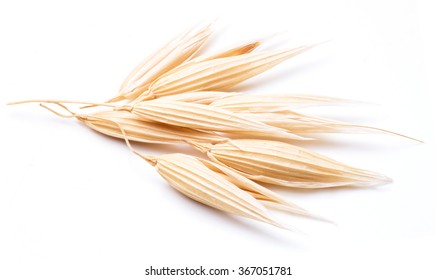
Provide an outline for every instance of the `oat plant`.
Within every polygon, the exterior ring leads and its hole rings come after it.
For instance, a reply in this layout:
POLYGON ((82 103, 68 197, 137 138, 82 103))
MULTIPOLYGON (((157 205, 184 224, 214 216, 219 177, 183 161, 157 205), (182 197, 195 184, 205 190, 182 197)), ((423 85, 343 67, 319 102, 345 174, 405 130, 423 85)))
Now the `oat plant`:
POLYGON ((293 227, 277 219, 271 210, 277 210, 318 219, 325 219, 308 211, 268 188, 272 185, 293 188, 371 187, 389 183, 391 179, 379 173, 347 165, 299 146, 300 142, 322 140, 321 133, 357 133, 380 132, 401 135, 386 130, 358 124, 352 124, 300 113, 298 109, 307 107, 345 105, 357 102, 349 100, 315 95, 266 93, 261 95, 252 95, 246 92, 235 92, 235 86, 266 71, 279 64, 311 49, 314 45, 303 46, 278 50, 257 50, 265 40, 254 40, 210 54, 201 52, 213 33, 212 23, 193 28, 169 41, 139 63, 124 80, 116 96, 108 96, 105 102, 82 102, 59 100, 31 100, 15 102, 9 104, 37 103, 61 117, 74 118, 96 132, 124 140, 133 152, 152 165, 156 170, 173 188, 194 200, 227 213, 246 217, 280 227, 298 231, 293 227), (165 154, 152 157, 134 149, 132 143, 186 144, 186 154, 165 154), (204 153, 204 158, 189 155, 195 148, 204 153), (71 103, 85 106, 73 111, 66 105, 71 103), (67 112, 62 114, 59 108, 67 112))

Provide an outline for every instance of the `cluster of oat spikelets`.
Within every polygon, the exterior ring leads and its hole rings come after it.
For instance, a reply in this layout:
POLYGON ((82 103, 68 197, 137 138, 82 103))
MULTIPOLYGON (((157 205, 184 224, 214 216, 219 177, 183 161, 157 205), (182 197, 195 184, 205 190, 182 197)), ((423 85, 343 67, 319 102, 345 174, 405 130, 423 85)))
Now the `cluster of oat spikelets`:
POLYGON ((60 115, 45 104, 54 103, 69 111, 70 115, 92 129, 109 136, 125 139, 129 146, 130 141, 148 143, 185 143, 204 153, 210 160, 185 154, 166 154, 159 156, 148 156, 131 149, 156 168, 159 173, 171 186, 192 199, 226 212, 258 220, 280 227, 285 227, 271 214, 270 209, 318 218, 319 217, 288 201, 265 186, 272 185, 295 188, 366 187, 383 184, 391 181, 385 175, 349 166, 290 143, 307 140, 308 133, 363 132, 377 129, 296 113, 295 108, 345 103, 350 101, 326 97, 302 95, 275 95, 251 96, 246 93, 232 92, 232 87, 288 59, 308 50, 312 46, 304 46, 280 51, 255 51, 262 42, 257 40, 213 54, 198 54, 212 34, 211 25, 194 28, 172 40, 145 59, 130 73, 123 83, 117 96, 104 103, 86 105, 110 108, 89 113, 73 113, 65 106, 67 102, 45 100, 40 102, 42 106, 60 115))

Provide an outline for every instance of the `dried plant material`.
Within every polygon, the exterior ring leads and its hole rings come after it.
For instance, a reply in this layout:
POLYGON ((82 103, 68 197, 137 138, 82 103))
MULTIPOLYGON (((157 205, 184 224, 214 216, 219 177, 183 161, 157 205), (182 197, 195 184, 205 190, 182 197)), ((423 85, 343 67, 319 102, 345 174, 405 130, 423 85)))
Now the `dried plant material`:
POLYGON ((154 100, 140 102, 133 105, 125 105, 116 110, 126 110, 147 120, 151 120, 176 126, 184 127, 201 130, 220 132, 230 132, 253 133, 253 131, 258 131, 262 133, 269 133, 271 136, 284 137, 301 140, 305 138, 290 133, 278 128, 269 126, 260 122, 247 119, 239 116, 229 111, 207 105, 184 102, 163 100, 158 99, 154 100))
POLYGON ((195 91, 220 91, 227 90, 243 81, 255 76, 290 58, 295 56, 311 48, 311 46, 303 46, 294 49, 282 51, 268 51, 244 54, 236 56, 203 61, 179 67, 161 76, 151 84, 147 92, 144 92, 136 101, 146 100, 179 93, 195 91))
POLYGON ((187 67, 200 62, 216 59, 230 57, 237 56, 250 53, 260 46, 261 42, 261 40, 256 40, 251 42, 242 44, 238 46, 221 51, 217 52, 213 54, 206 54, 195 57, 185 62, 181 65, 178 67, 187 67))
POLYGON ((346 133, 355 132, 367 132, 376 129, 374 128, 343 123, 333 120, 306 115, 288 110, 286 114, 280 113, 239 113, 238 115, 251 119, 259 121, 269 125, 288 130, 298 134, 313 133, 329 133, 348 132, 346 133))
POLYGON ((134 69, 126 78, 122 84, 119 91, 119 96, 112 99, 109 101, 131 100, 136 98, 149 88, 150 83, 163 74, 176 67, 193 56, 201 48, 212 33, 211 25, 206 25, 198 30, 195 28, 175 38, 146 58, 139 64, 134 69))
POLYGON ((165 144, 184 143, 188 141, 193 141, 213 143, 217 143, 225 141, 225 137, 213 133, 196 130, 188 128, 178 127, 150 121, 143 121, 145 120, 131 113, 123 111, 103 111, 91 114, 83 115, 78 115, 75 117, 92 129, 106 135, 122 139, 126 137, 132 141, 147 143, 156 143, 165 144), (120 127, 124 130, 124 134, 120 131, 120 127))
POLYGON ((288 110, 284 112, 274 113, 239 113, 238 115, 249 119, 256 120, 275 127, 284 129, 292 133, 300 134, 317 133, 380 133, 393 135, 403 137, 414 141, 423 142, 419 140, 402 134, 375 127, 346 123, 326 118, 316 117, 295 112, 295 111, 288 110))
POLYGON ((330 221, 318 215, 314 214, 299 206, 286 200, 286 199, 274 192, 243 176, 229 168, 221 164, 218 164, 207 160, 199 159, 202 163, 215 172, 222 173, 222 176, 227 180, 233 183, 241 189, 247 192, 257 200, 261 202, 265 206, 270 209, 283 211, 289 213, 300 215, 325 221, 330 221))
POLYGON ((108 136, 131 141, 146 143, 170 144, 185 143, 192 141, 211 143, 219 143, 227 141, 229 139, 216 133, 169 125, 152 121, 153 120, 147 120, 129 112, 124 111, 112 110, 99 111, 87 114, 78 114, 68 109, 63 103, 71 103, 67 101, 37 100, 24 101, 11 103, 9 105, 26 103, 31 102, 40 102, 40 106, 48 110, 61 117, 68 118, 76 118, 84 124, 92 129, 108 136), (63 114, 45 105, 45 103, 54 104, 60 107, 69 113, 68 115, 63 114))
POLYGON ((201 91, 197 92, 190 92, 171 95, 165 96, 159 98, 160 101, 166 100, 175 101, 190 102, 194 103, 205 104, 207 105, 213 102, 221 99, 224 98, 241 95, 243 93, 235 92, 228 92, 208 91, 201 91))
POLYGON ((236 139, 226 143, 214 144, 198 143, 194 145, 200 150, 206 153, 209 158, 216 162, 224 165, 253 180, 257 181, 281 186, 301 188, 322 188, 346 186, 361 187, 368 187, 375 186, 387 183, 391 181, 388 177, 377 173, 361 169, 351 167, 302 148, 282 142, 265 140, 240 140, 236 139))
POLYGON ((302 95, 290 94, 288 95, 264 95, 260 96, 246 95, 240 95, 227 97, 214 101, 211 105, 234 112, 251 112, 255 113, 280 112, 288 112, 288 109, 300 108, 313 106, 334 105, 355 103, 359 103, 356 101, 329 97, 309 95, 302 95))
POLYGON ((347 104, 360 102, 328 97, 304 95, 283 95, 251 96, 228 91, 234 86, 263 72, 288 59, 308 50, 314 46, 304 46, 289 50, 253 52, 262 42, 257 40, 212 54, 196 55, 212 34, 211 25, 193 29, 169 42, 139 64, 126 78, 119 91, 119 95, 108 102, 131 101, 120 104, 77 102, 53 100, 29 100, 10 104, 34 102, 62 117, 77 119, 90 128, 106 135, 123 139, 133 152, 149 162, 171 186, 185 195, 197 201, 225 212, 250 218, 280 227, 285 227, 275 219, 267 209, 278 210, 319 219, 324 219, 287 200, 263 185, 268 184, 294 188, 371 187, 391 182, 388 177, 374 172, 352 167, 305 149, 286 143, 291 140, 308 140, 298 134, 334 132, 359 132, 374 131, 392 133, 384 130, 306 115, 291 111, 297 108, 313 106, 347 104), (210 160, 183 154, 170 154, 158 156, 144 156, 131 147, 130 141, 149 143, 189 143, 207 155, 210 160), (113 109, 85 114, 70 111, 63 103, 87 104, 87 107, 103 106, 113 109), (49 107, 46 103, 56 104, 69 113, 64 115, 49 107), (279 139, 284 142, 270 140, 279 139))
POLYGON ((250 195, 231 182, 227 180, 219 173, 210 169, 203 161, 193 156, 182 154, 168 154, 154 157, 139 155, 153 165, 161 176, 175 189, 194 200, 225 212, 261 221, 276 226, 284 228, 284 226, 273 217, 263 205, 250 195))

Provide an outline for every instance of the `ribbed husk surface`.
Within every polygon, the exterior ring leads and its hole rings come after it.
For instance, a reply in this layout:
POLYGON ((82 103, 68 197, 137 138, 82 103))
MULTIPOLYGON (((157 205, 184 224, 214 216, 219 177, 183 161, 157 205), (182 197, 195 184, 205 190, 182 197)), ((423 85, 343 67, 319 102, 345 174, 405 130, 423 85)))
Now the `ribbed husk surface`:
POLYGON ((86 115, 77 116, 77 118, 90 128, 106 135, 122 139, 126 137, 131 141, 147 143, 158 143, 165 144, 184 143, 188 141, 194 141, 212 143, 223 142, 227 138, 213 133, 159 123, 151 120, 147 121, 137 115, 124 111, 115 111, 109 110, 86 115))
POLYGON ((281 186, 301 188, 321 188, 347 186, 362 187, 374 186, 390 182, 390 179, 383 175, 374 172, 356 168, 346 165, 306 149, 282 142, 266 140, 240 139, 236 139, 225 143, 213 144, 193 144, 198 148, 204 152, 214 161, 229 167, 250 179, 257 181, 281 186))
POLYGON ((155 157, 146 157, 147 161, 154 165, 159 174, 175 189, 194 200, 225 212, 265 222, 280 227, 284 226, 276 220, 263 205, 252 196, 224 177, 223 174, 212 170, 198 158, 184 154, 167 154, 155 157))

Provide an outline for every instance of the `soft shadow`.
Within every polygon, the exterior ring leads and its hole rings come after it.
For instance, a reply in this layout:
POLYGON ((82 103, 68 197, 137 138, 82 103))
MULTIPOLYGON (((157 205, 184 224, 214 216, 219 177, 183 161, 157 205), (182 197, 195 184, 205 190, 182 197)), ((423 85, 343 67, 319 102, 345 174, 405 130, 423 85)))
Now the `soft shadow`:
POLYGON ((304 248, 301 244, 296 242, 296 239, 301 239, 302 234, 291 232, 293 231, 287 231, 262 222, 253 221, 252 223, 243 219, 245 218, 235 216, 205 205, 187 197, 172 188, 173 193, 186 203, 192 204, 199 208, 199 210, 222 222, 226 223, 230 227, 235 227, 255 236, 282 247, 285 246, 295 250, 304 248))
POLYGON ((347 133, 319 133, 317 134, 313 133, 311 134, 302 134, 302 136, 312 138, 313 140, 293 142, 290 144, 296 144, 307 149, 323 149, 325 148, 341 150, 350 149, 378 151, 382 152, 398 150, 400 148, 415 146, 422 143, 416 141, 395 135, 391 135, 378 133, 373 133, 361 134, 357 133, 353 134, 347 133), (394 146, 390 138, 397 140, 394 146))
POLYGON ((381 191, 381 190, 389 188, 390 184, 383 185, 374 187, 348 187, 344 186, 340 187, 324 188, 315 189, 311 188, 292 188, 262 183, 262 185, 274 191, 279 192, 286 194, 293 194, 304 195, 308 194, 313 195, 321 195, 328 194, 329 196, 333 195, 341 195, 345 193, 357 193, 361 192, 361 193, 370 191, 375 192, 381 191))

